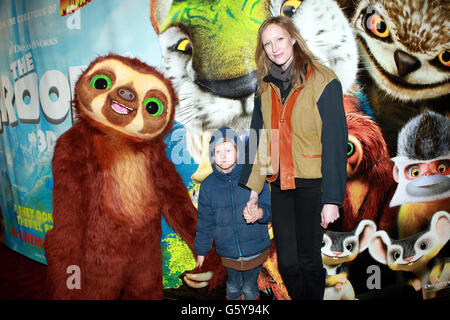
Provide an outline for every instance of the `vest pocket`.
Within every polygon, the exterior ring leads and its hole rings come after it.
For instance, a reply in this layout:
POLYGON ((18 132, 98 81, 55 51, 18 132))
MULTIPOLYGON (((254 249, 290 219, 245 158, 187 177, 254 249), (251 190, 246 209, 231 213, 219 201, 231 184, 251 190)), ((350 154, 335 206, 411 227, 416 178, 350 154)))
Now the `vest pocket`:
POLYGON ((322 160, 320 154, 303 154, 305 153, 295 153, 294 162, 296 176, 300 178, 322 178, 321 169, 321 164, 322 160))

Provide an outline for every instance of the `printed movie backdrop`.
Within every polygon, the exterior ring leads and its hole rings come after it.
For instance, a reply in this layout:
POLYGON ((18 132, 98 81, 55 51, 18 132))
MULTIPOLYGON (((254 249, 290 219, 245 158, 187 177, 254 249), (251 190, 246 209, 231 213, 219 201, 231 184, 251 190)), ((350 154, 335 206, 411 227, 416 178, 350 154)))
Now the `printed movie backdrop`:
MULTIPOLYGON (((131 1, 69 0, 16 1, 8 0, 0 3, 0 196, 0 240, 9 247, 37 261, 45 263, 44 241, 46 232, 53 227, 51 160, 56 139, 75 122, 70 105, 74 85, 83 68, 98 56, 111 52, 137 58, 158 68, 171 78, 180 100, 172 133, 166 137, 167 155, 175 164, 195 204, 201 182, 211 171, 206 151, 211 131, 222 126, 230 126, 248 140, 256 78, 254 55, 257 31, 261 23, 270 16, 285 15, 292 19, 313 53, 338 75, 343 87, 349 134, 347 191, 339 220, 324 235, 322 255, 327 274, 325 299, 342 299, 386 297, 399 292, 426 299, 448 295, 450 272, 448 245, 450 233, 449 119, 450 65, 450 3, 444 0, 351 1, 347 0, 227 0, 213 1, 191 0, 135 0, 131 1)), ((162 234, 164 288, 178 288, 182 283, 178 276, 195 266, 194 255, 164 221, 162 234)), ((278 299, 290 299, 276 267, 276 252, 273 247, 259 279, 259 287, 278 299)))

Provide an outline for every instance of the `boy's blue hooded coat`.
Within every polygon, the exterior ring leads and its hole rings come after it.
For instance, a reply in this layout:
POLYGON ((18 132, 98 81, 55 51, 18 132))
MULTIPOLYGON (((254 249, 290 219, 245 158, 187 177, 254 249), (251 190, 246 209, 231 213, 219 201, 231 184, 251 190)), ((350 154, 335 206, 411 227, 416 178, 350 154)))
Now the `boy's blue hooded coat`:
POLYGON ((250 190, 238 184, 242 169, 241 158, 245 148, 236 134, 231 128, 221 128, 213 134, 210 144, 210 153, 213 172, 201 183, 198 202, 198 221, 194 246, 197 255, 207 256, 214 240, 219 256, 236 259, 240 257, 249 257, 261 253, 270 246, 270 242, 267 223, 271 221, 270 191, 267 182, 258 198, 258 206, 263 209, 264 213, 263 217, 253 224, 247 224, 243 216, 243 211, 250 196, 250 190), (233 140, 234 144, 238 146, 238 162, 232 171, 227 174, 223 173, 215 166, 213 158, 213 144, 222 143, 216 139, 227 137, 233 140))

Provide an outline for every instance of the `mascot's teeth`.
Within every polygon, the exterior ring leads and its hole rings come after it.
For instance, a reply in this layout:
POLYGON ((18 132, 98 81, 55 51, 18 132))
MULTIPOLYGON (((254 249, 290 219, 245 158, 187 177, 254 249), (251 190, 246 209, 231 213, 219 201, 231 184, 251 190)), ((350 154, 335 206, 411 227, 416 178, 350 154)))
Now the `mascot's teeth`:
POLYGON ((111 103, 111 108, 116 112, 120 114, 128 114, 135 110, 132 110, 134 109, 125 106, 121 104, 114 100, 112 100, 111 103))

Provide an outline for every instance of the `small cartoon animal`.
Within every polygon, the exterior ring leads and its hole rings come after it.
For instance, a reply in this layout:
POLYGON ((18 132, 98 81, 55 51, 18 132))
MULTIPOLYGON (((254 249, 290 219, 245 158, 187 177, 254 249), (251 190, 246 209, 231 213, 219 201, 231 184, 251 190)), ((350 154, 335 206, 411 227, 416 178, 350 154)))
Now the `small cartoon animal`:
POLYGON ((368 246, 371 235, 376 231, 376 226, 374 222, 370 220, 361 220, 358 225, 357 228, 350 232, 341 232, 327 231, 324 233, 321 252, 323 264, 327 271, 326 286, 324 296, 324 300, 350 300, 355 299, 355 294, 352 286, 348 278, 348 271, 345 264, 354 260, 358 254, 365 250, 368 246))
MULTIPOLYGON (((160 237, 161 233, 161 214, 168 223, 192 249, 194 240, 197 214, 186 189, 172 162, 166 158, 163 136, 171 130, 177 102, 177 97, 169 80, 153 68, 138 60, 111 54, 94 60, 76 83, 74 105, 77 112, 77 122, 57 140, 52 165, 54 183, 53 196, 54 228, 46 234, 45 247, 47 263, 47 281, 50 297, 58 299, 116 299, 121 297, 139 299, 163 299, 160 237), (68 278, 67 269, 78 267, 80 282, 72 291, 67 285, 68 278)), ((218 256, 212 253, 207 266, 201 270, 214 270, 215 276, 209 285, 217 285, 223 279, 224 273, 218 256)), ((205 278, 201 275, 193 275, 193 279, 205 278)))
POLYGON ((445 246, 450 238, 450 216, 448 212, 444 211, 439 211, 434 214, 429 225, 427 230, 418 233, 410 237, 397 240, 390 238, 385 231, 378 231, 374 233, 370 241, 369 248, 370 255, 377 261, 386 265, 391 269, 397 271, 408 271, 414 273, 419 280, 411 283, 415 286, 416 290, 422 289, 424 299, 435 296, 437 290, 448 288, 450 277, 448 258, 443 263, 441 259, 433 260, 445 246), (441 285, 435 286, 436 290, 432 292, 427 291, 431 284, 436 284, 438 281, 441 285))
POLYGON ((393 172, 394 180, 399 183, 389 206, 401 206, 398 216, 398 226, 400 238, 408 237, 422 230, 429 222, 432 216, 437 211, 450 209, 450 120, 440 114, 427 110, 409 121, 402 129, 399 134, 397 156, 392 159, 395 164, 393 172))

